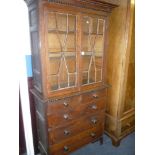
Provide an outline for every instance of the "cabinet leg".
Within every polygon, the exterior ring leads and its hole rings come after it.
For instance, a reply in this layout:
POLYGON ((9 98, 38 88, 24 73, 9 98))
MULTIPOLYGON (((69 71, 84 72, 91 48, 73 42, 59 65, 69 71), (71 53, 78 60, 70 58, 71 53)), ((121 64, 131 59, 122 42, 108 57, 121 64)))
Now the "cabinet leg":
POLYGON ((100 141, 100 145, 104 144, 103 143, 103 137, 102 137, 98 140, 100 141))
POLYGON ((116 147, 118 147, 120 144, 120 140, 116 140, 112 139, 112 145, 116 147))

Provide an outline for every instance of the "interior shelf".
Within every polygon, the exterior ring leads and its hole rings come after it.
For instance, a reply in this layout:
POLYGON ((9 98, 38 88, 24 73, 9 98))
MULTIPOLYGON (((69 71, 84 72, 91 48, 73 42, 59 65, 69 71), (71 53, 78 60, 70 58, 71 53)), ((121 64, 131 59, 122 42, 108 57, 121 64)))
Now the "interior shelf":
POLYGON ((77 32, 75 31, 62 31, 55 29, 48 29, 48 33, 53 33, 66 34, 73 34, 77 32))

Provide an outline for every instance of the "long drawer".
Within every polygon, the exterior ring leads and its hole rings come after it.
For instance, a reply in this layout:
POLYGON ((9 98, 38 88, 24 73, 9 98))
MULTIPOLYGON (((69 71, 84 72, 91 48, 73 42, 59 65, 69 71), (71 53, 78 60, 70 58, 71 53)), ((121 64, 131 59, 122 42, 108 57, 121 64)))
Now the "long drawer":
POLYGON ((57 112, 72 110, 74 110, 82 106, 87 103, 94 102, 99 99, 104 98, 105 100, 105 95, 106 91, 105 90, 101 90, 99 91, 95 91, 87 93, 80 95, 75 96, 64 99, 59 100, 48 104, 47 109, 47 114, 50 114, 56 111, 57 112))
POLYGON ((135 124, 135 115, 134 114, 122 120, 121 121, 121 135, 123 135, 127 133, 132 129, 134 128, 135 124))
POLYGON ((71 137, 76 135, 77 134, 90 128, 104 125, 104 111, 100 111, 102 112, 91 115, 83 117, 80 118, 74 121, 67 125, 57 128, 58 129, 49 130, 49 138, 50 144, 54 144, 59 142, 63 140, 71 137))
POLYGON ((77 105, 74 110, 70 111, 66 110, 64 110, 60 112, 55 111, 49 115, 48 116, 47 118, 48 122, 48 127, 50 128, 54 127, 53 128, 57 127, 63 124, 69 123, 74 120, 79 118, 80 117, 85 115, 94 113, 101 110, 104 110, 105 107, 104 98, 100 98, 102 99, 99 99, 95 101, 93 101, 89 103, 77 105), (61 121, 61 124, 60 123, 61 121))
POLYGON ((55 144, 50 146, 49 148, 50 154, 55 155, 67 155, 71 152, 79 148, 84 145, 94 141, 100 137, 102 136, 104 128, 105 127, 101 126, 99 127, 95 127, 80 133, 75 136, 62 141, 60 142, 62 143, 55 144))

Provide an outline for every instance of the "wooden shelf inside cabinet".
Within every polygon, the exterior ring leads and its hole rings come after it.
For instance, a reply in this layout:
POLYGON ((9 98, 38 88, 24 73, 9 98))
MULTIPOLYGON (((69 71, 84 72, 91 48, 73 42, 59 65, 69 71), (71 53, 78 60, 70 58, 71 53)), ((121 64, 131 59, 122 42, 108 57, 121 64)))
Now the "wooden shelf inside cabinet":
POLYGON ((62 31, 54 29, 48 29, 48 33, 52 33, 65 34, 73 34, 77 32, 75 31, 62 31))

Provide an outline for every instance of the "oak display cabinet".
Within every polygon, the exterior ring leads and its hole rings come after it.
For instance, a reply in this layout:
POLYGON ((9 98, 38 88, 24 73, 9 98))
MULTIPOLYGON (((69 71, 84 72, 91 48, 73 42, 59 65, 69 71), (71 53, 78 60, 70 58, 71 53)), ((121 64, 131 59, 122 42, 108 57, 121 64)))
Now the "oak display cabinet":
POLYGON ((33 75, 34 89, 31 91, 35 98, 37 122, 39 139, 39 146, 41 154, 58 155, 68 154, 73 151, 91 142, 98 140, 102 141, 102 135, 104 131, 104 118, 107 95, 107 89, 109 86, 106 81, 106 59, 107 39, 108 19, 112 9, 119 5, 117 0, 36 0, 26 0, 28 6, 29 14, 32 57, 33 75))

